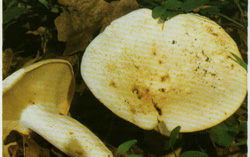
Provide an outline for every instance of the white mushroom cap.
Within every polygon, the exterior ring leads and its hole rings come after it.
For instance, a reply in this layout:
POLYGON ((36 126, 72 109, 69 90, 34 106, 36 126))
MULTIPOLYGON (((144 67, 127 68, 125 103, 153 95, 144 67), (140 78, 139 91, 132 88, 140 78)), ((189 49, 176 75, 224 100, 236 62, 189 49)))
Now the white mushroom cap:
POLYGON ((74 94, 75 83, 74 76, 72 69, 70 64, 63 60, 54 59, 50 60, 45 60, 19 70, 8 77, 3 81, 3 133, 4 139, 9 133, 9 131, 15 130, 20 132, 24 134, 28 134, 28 129, 20 125, 19 124, 19 119, 23 110, 30 105, 37 104, 42 104, 49 107, 51 106, 56 107, 61 114, 67 114, 70 107, 70 104, 74 94), (52 74, 56 77, 51 77, 52 74))
POLYGON ((194 14, 180 14, 163 23, 160 23, 152 18, 152 11, 148 9, 140 9, 124 16, 114 21, 106 28, 104 32, 97 36, 86 49, 82 61, 81 70, 82 76, 88 87, 99 100, 114 113, 124 119, 144 129, 152 129, 162 122, 166 125, 167 130, 172 130, 177 126, 181 126, 181 132, 192 132, 206 129, 215 125, 223 121, 233 114, 240 106, 245 97, 247 89, 247 73, 235 60, 231 53, 241 57, 236 44, 226 32, 218 25, 207 18, 194 14))
POLYGON ((19 70, 7 78, 3 82, 3 141, 6 137, 13 129, 24 134, 28 134, 30 129, 45 138, 46 140, 66 154, 70 156, 112 156, 112 154, 99 138, 94 135, 89 129, 77 121, 67 115, 74 93, 75 82, 72 67, 69 63, 63 60, 45 60, 19 70))

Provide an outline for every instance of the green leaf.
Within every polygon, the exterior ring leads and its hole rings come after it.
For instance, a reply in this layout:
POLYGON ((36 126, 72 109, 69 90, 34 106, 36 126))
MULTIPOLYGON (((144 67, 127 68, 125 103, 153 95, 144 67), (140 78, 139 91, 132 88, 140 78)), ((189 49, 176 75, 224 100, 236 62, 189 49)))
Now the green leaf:
POLYGON ((208 0, 187 0, 185 1, 184 1, 181 7, 183 11, 184 10, 185 12, 189 12, 203 5, 204 5, 210 1, 208 0))
POLYGON ((177 0, 167 0, 166 2, 165 0, 164 6, 163 4, 164 9, 174 10, 180 8, 182 4, 183 3, 177 0))
POLYGON ((117 150, 117 156, 124 154, 136 143, 137 143, 137 140, 131 140, 129 141, 128 141, 120 145, 117 150))
POLYGON ((126 155, 128 156, 124 156, 127 157, 144 157, 141 155, 126 155))
POLYGON ((183 153, 179 156, 182 157, 209 157, 208 154, 204 153, 205 152, 193 151, 187 151, 183 153))
POLYGON ((214 13, 214 15, 218 15, 234 23, 243 28, 246 28, 246 26, 240 23, 235 20, 234 20, 231 18, 219 12, 218 13, 214 13))
POLYGON ((155 7, 152 12, 152 17, 155 19, 159 18, 159 17, 165 13, 167 11, 161 6, 157 6, 159 7, 155 7))
POLYGON ((235 121, 236 121, 234 117, 232 117, 230 118, 224 122, 223 122, 216 126, 212 128, 208 131, 210 135, 218 145, 227 147, 231 145, 235 138, 238 133, 238 126, 237 122, 235 125, 235 121))
POLYGON ((163 20, 169 19, 176 15, 182 13, 178 11, 166 11, 161 17, 162 21, 163 20))
POLYGON ((169 138, 170 139, 166 141, 164 148, 165 149, 167 150, 174 146, 177 136, 178 135, 181 128, 182 127, 178 126, 176 128, 171 131, 169 138))
POLYGON ((242 121, 242 123, 240 125, 240 130, 244 132, 245 133, 247 133, 247 121, 242 121))
POLYGON ((236 55, 232 53, 231 53, 240 65, 247 71, 247 64, 240 58, 236 55))
POLYGON ((13 7, 15 8, 10 8, 3 11, 3 24, 5 24, 9 22, 14 19, 19 17, 27 11, 27 9, 25 8, 13 7))
POLYGON ((242 8, 241 9, 240 1, 238 0, 234 0, 235 3, 239 9, 239 10, 241 14, 241 16, 244 16, 244 12, 242 8))
POLYGON ((208 8, 205 8, 200 10, 200 13, 203 14, 213 14, 221 12, 220 11, 220 9, 216 7, 212 7, 208 8))
POLYGON ((237 143, 231 145, 233 146, 238 146, 247 144, 247 140, 244 140, 237 143))
POLYGON ((17 0, 8 0, 7 3, 7 8, 11 8, 13 6, 17 4, 17 0))
POLYGON ((39 0, 39 2, 43 4, 46 8, 49 8, 49 5, 47 0, 39 0))

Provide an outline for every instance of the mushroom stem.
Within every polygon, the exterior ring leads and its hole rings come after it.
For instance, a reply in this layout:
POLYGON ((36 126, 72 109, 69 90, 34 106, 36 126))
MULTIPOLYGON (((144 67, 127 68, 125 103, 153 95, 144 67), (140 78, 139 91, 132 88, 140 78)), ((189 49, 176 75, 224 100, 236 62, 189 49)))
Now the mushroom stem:
POLYGON ((112 156, 112 154, 106 147, 90 130, 74 119, 68 116, 60 114, 56 108, 50 108, 39 105, 31 105, 22 112, 20 120, 20 124, 34 131, 43 137, 48 141, 67 155, 76 157, 81 156, 112 156))

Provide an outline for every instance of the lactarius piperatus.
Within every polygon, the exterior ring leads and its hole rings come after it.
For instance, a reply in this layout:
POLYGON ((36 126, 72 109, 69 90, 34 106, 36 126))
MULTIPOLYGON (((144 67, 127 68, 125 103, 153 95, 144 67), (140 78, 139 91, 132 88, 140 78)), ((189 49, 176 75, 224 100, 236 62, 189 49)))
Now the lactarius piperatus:
POLYGON ((12 129, 24 134, 29 134, 29 128, 43 137, 56 147, 69 156, 112 156, 110 151, 106 147, 90 130, 77 121, 67 115, 74 92, 75 83, 72 68, 68 62, 61 60, 45 60, 21 69, 14 73, 3 81, 3 141, 12 129))
POLYGON ((87 85, 94 95, 107 107, 118 116, 144 129, 151 129, 155 128, 160 124, 164 124, 167 130, 172 130, 177 126, 181 126, 181 132, 192 132, 206 129, 215 125, 223 121, 233 114, 240 106, 246 96, 247 88, 247 73, 235 60, 231 52, 241 58, 241 56, 235 43, 231 38, 219 25, 205 17, 194 14, 180 14, 163 23, 153 19, 151 10, 147 9, 141 9, 130 13, 114 21, 99 35, 90 43, 85 52, 82 61, 81 68, 82 76, 87 85))

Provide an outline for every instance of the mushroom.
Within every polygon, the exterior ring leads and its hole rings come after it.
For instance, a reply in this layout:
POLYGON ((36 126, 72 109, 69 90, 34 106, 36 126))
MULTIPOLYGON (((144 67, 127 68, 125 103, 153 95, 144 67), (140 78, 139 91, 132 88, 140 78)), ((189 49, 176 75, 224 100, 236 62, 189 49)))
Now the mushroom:
POLYGON ((67 62, 62 60, 53 59, 39 62, 19 70, 8 77, 3 82, 3 140, 5 140, 10 131, 15 130, 23 134, 28 135, 30 131, 29 129, 39 134, 56 147, 66 154, 70 156, 112 156, 111 152, 106 147, 90 130, 74 119, 66 115, 68 112, 74 92, 75 82, 71 65, 67 62))
POLYGON ((120 117, 144 129, 149 130, 156 128, 162 133, 173 130, 177 126, 181 126, 181 132, 191 132, 203 130, 218 124, 232 115, 240 106, 246 96, 247 88, 247 73, 235 60, 232 53, 241 58, 239 51, 236 44, 231 38, 219 25, 207 18, 196 14, 180 14, 163 23, 152 18, 152 11, 148 9, 139 9, 124 16, 114 21, 99 35, 93 40, 87 48, 82 59, 81 68, 81 73, 85 82, 94 95, 108 108, 114 113, 120 117))

